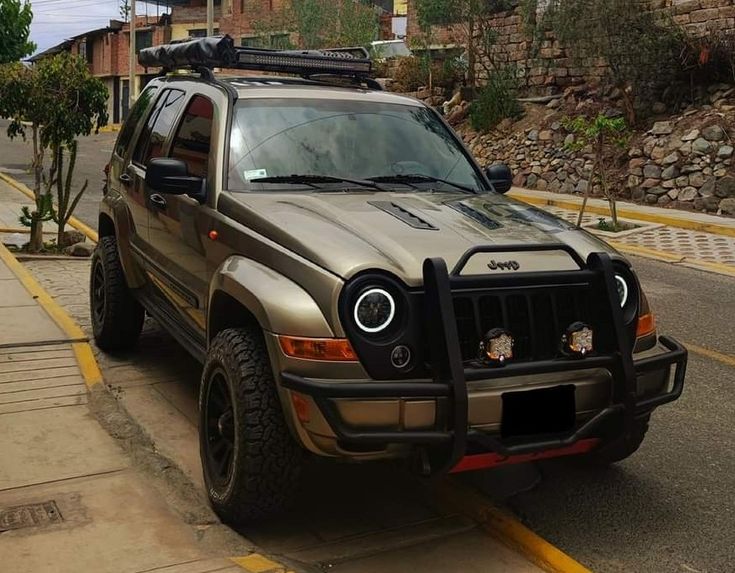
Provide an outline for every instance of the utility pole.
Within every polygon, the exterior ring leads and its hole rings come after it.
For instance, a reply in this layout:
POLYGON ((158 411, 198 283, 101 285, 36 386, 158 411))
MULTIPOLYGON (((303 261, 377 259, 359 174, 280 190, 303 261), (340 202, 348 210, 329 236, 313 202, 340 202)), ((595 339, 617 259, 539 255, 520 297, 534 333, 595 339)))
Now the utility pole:
POLYGON ((136 0, 130 0, 130 37, 129 46, 130 50, 129 59, 129 109, 132 109, 132 107, 137 98, 136 79, 137 58, 136 49, 136 0))
POLYGON ((214 36, 214 0, 207 0, 207 36, 214 36))

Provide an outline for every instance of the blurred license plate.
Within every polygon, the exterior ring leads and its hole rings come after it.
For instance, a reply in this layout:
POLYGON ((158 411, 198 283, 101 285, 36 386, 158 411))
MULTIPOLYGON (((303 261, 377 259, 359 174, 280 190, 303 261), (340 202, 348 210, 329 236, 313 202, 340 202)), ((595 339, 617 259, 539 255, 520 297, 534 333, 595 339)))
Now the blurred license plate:
POLYGON ((563 385, 550 388, 504 393, 502 397, 503 407, 502 413, 501 432, 502 437, 521 436, 568 432, 574 428, 576 419, 575 390, 575 385, 563 385))

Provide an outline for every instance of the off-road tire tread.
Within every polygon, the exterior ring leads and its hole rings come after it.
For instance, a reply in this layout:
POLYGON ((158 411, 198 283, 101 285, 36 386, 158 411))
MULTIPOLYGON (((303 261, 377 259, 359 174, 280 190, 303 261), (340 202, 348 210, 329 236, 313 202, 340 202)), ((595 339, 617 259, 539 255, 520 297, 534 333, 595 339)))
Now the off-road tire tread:
POLYGON ((585 460, 592 465, 600 467, 606 467, 621 461, 633 455, 639 448, 643 442, 649 427, 650 415, 636 420, 633 430, 629 436, 621 436, 603 444, 597 449, 584 456, 585 460))
MULTIPOLYGON (((224 330, 217 335, 211 344, 204 370, 200 395, 200 412, 203 411, 204 390, 207 378, 218 363, 222 367, 234 389, 235 403, 235 427, 238 434, 240 452, 235 457, 234 475, 224 499, 213 498, 205 469, 205 478, 213 507, 224 522, 238 524, 266 519, 286 510, 294 498, 298 486, 304 454, 292 437, 285 420, 273 377, 268 353, 262 333, 256 325, 250 327, 224 330)), ((202 442, 202 460, 205 456, 202 442)))
POLYGON ((107 351, 115 351, 131 349, 137 343, 142 329, 145 316, 145 311, 138 301, 130 293, 119 258, 116 238, 112 236, 107 236, 100 239, 93 255, 90 277, 90 306, 95 342, 100 349, 107 351), (93 291, 91 282, 97 258, 101 261, 105 278, 106 304, 104 320, 102 325, 96 324, 92 307, 91 299, 93 291))

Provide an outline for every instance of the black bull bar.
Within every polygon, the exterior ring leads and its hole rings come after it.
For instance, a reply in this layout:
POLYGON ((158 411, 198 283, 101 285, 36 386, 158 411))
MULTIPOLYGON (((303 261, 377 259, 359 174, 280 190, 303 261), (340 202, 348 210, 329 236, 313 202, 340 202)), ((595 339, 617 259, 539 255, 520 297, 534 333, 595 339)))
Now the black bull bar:
POLYGON ((636 418, 659 406, 678 399, 683 390, 687 363, 687 349, 672 337, 662 336, 657 340, 668 352, 637 360, 633 359, 634 334, 626 327, 618 298, 612 260, 607 253, 591 253, 585 263, 571 248, 557 245, 512 247, 478 247, 466 253, 450 276, 445 261, 439 258, 426 259, 423 266, 426 325, 431 353, 432 380, 393 382, 326 382, 309 379, 286 372, 281 375, 284 387, 312 397, 341 443, 364 446, 406 443, 427 447, 431 453, 431 474, 448 473, 466 454, 469 443, 502 456, 522 455, 571 446, 583 439, 593 437, 612 417, 622 415, 624 436, 630 432, 636 418), (604 354, 592 354, 582 359, 561 358, 523 363, 508 363, 502 367, 466 368, 462 359, 452 297, 452 287, 472 286, 473 282, 481 284, 483 289, 501 288, 515 285, 576 284, 587 282, 596 286, 596 302, 610 309, 609 319, 616 349, 604 354), (568 435, 546 437, 508 443, 468 426, 468 381, 489 380, 521 376, 591 369, 606 368, 613 377, 613 402, 568 435), (402 431, 362 430, 349 427, 342 420, 334 400, 351 399, 397 399, 404 398, 447 399, 445 429, 402 431), (465 277, 458 275, 471 256, 481 252, 541 251, 563 250, 570 254, 580 266, 581 270, 506 274, 465 277), (665 369, 676 366, 671 390, 643 399, 638 399, 636 378, 640 374, 665 369))

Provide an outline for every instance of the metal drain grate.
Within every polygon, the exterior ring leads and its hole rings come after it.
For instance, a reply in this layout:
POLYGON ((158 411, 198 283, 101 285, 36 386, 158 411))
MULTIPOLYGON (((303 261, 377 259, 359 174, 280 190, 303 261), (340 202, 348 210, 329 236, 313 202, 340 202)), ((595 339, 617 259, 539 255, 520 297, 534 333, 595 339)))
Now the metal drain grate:
POLYGON ((40 503, 23 505, 4 509, 0 507, 0 533, 5 531, 36 527, 43 527, 63 522, 63 518, 54 500, 40 503))

